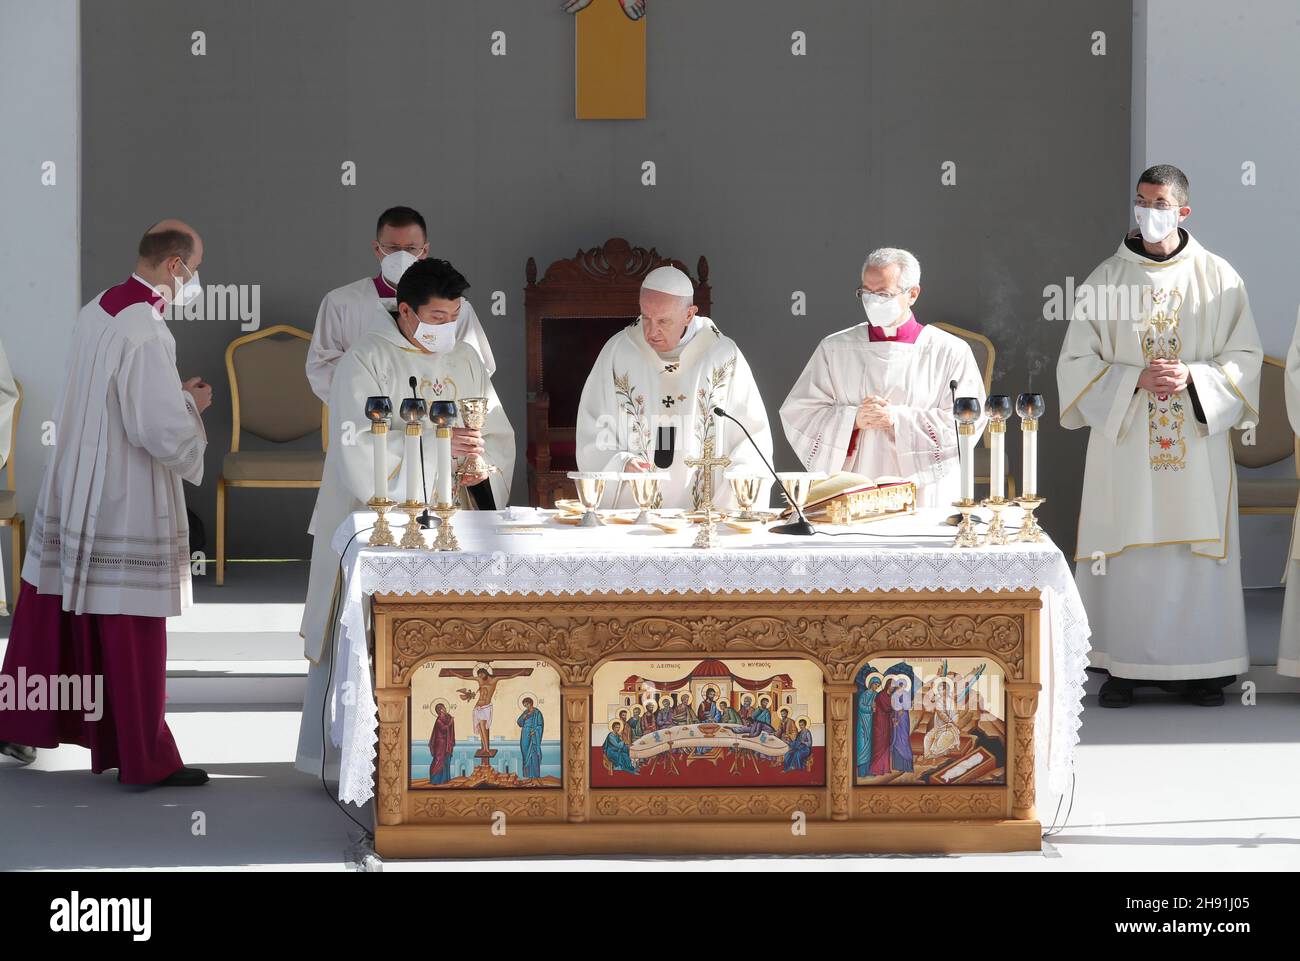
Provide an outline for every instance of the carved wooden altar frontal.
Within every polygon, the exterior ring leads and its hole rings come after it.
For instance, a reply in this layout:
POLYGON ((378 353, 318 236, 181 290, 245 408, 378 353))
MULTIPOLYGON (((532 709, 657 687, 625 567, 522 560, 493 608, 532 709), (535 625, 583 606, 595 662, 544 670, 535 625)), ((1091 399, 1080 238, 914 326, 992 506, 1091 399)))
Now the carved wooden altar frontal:
POLYGON ((376 800, 376 848, 389 857, 468 857, 609 854, 932 852, 1038 850, 1040 830, 1034 807, 1034 718, 1037 706, 1040 599, 1037 591, 949 592, 377 596, 373 598, 375 686, 380 718, 376 800), (455 736, 460 767, 448 770, 455 790, 439 789, 437 760, 448 755, 435 725, 455 696, 463 701, 455 736), (546 682, 558 675, 558 705, 546 682))

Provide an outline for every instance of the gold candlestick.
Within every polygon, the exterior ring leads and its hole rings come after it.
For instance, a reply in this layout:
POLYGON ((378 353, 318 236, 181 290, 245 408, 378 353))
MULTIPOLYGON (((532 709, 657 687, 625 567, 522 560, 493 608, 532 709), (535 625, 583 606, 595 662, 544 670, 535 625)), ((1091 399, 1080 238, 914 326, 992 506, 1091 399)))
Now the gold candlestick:
POLYGON ((953 546, 963 548, 980 546, 980 539, 974 528, 971 518, 972 513, 978 505, 973 499, 953 502, 953 506, 961 512, 961 520, 958 526, 957 533, 953 546))
POLYGON ((983 500, 982 505, 988 508, 992 513, 992 518, 988 525, 988 529, 983 542, 987 546, 1000 546, 1008 544, 1010 539, 1006 531, 1000 514, 1011 502, 1004 498, 990 498, 983 500))
POLYGON ((422 503, 414 501, 406 501, 400 505, 400 509, 407 514, 409 518, 400 542, 401 547, 407 549, 426 549, 426 545, 422 530, 419 525, 418 518, 426 506, 422 503))
POLYGON ((433 547, 434 551, 457 551, 461 550, 453 529, 451 519, 458 509, 454 503, 440 503, 432 506, 431 510, 440 520, 435 537, 433 547))
POLYGON ((1045 502, 1045 498, 1038 496, 1021 496, 1016 499, 1016 503, 1024 509, 1025 513, 1016 541, 1024 543, 1039 543, 1045 539, 1045 535, 1035 518, 1034 511, 1045 502))
POLYGON ((396 502, 390 499, 372 497, 366 504, 377 513, 377 518, 367 545, 374 547, 396 546, 396 541, 385 515, 388 510, 396 506, 396 502))

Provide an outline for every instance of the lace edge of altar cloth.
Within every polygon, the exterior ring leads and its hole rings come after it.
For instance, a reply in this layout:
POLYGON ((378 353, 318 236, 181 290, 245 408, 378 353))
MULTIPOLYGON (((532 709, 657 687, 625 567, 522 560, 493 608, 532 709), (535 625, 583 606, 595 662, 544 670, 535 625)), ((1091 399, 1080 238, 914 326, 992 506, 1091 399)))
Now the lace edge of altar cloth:
POLYGON ((821 551, 814 557, 789 551, 769 552, 751 562, 738 562, 734 555, 670 556, 566 553, 551 555, 419 554, 353 546, 348 551, 352 563, 345 565, 344 602, 334 654, 347 669, 337 681, 348 685, 350 705, 331 692, 331 739, 342 751, 338 800, 360 806, 373 798, 378 739, 378 711, 370 676, 363 596, 384 593, 402 595, 441 593, 467 595, 532 594, 679 593, 702 590, 719 593, 810 593, 826 591, 971 590, 989 592, 1035 589, 1042 593, 1044 605, 1042 678, 1051 698, 1040 698, 1035 727, 1036 770, 1046 770, 1047 791, 1061 796, 1068 788, 1078 742, 1090 645, 1088 621, 1069 566, 1058 549, 965 552, 921 550, 912 553, 821 551))

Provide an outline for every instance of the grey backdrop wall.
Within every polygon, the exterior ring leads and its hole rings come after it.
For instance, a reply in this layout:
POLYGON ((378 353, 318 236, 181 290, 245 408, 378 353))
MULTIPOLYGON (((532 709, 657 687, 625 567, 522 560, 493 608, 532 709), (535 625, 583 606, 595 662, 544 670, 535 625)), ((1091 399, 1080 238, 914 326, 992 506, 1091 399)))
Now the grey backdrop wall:
MULTIPOLYGON (((500 363, 495 383, 522 440, 524 427, 522 284, 529 255, 544 265, 616 234, 692 263, 702 253, 711 260, 716 322, 739 340, 755 371, 772 417, 820 337, 864 319, 851 297, 865 251, 886 244, 910 247, 924 264, 920 319, 951 322, 987 333, 999 347, 996 388, 1013 394, 1032 383, 1057 411, 1053 370, 1065 324, 1043 321, 1043 287, 1084 275, 1117 244, 1129 216, 1130 4, 1119 0, 1088 4, 907 2, 654 0, 649 15, 649 118, 642 122, 578 122, 573 119, 573 24, 551 0, 194 2, 105 0, 83 6, 83 297, 123 277, 141 229, 162 216, 186 217, 206 238, 205 283, 261 284, 263 322, 311 328, 322 293, 375 269, 369 249, 375 215, 391 203, 413 204, 430 218, 432 249, 464 269, 500 363), (489 315, 490 293, 507 293, 507 315, 489 315), (791 316, 792 292, 807 293, 807 316, 791 316), (791 55, 793 32, 807 34, 807 56, 791 55), (344 161, 357 164, 356 186, 339 182, 344 161), (491 55, 491 33, 505 33, 506 56, 491 55), (645 160, 657 165, 657 185, 640 183, 645 160), (206 55, 192 55, 193 31, 205 32, 206 55), (943 163, 956 164, 956 185, 941 184, 943 163), (1094 55, 1098 30, 1105 34, 1106 55, 1094 55)), ((237 323, 174 324, 182 374, 200 373, 217 385, 205 482, 190 503, 209 522, 230 419, 223 356, 237 323)), ((305 556, 310 496, 234 492, 231 553, 305 556)), ((1055 429, 1052 417, 1042 437, 1049 529, 1072 549, 1084 437, 1055 429)), ((794 468, 794 456, 781 439, 777 464, 794 468)), ((522 458, 513 500, 524 498, 522 458)))
MULTIPOLYGON (((68 340, 80 305, 78 275, 78 3, 74 0, 0 0, 0 212, 0 279, 7 293, 0 303, 0 336, 15 377, 21 382, 25 394, 14 458, 19 507, 30 523, 49 450, 42 427, 58 398, 68 340)), ((12 570, 7 527, 2 532, 6 579, 12 570)))

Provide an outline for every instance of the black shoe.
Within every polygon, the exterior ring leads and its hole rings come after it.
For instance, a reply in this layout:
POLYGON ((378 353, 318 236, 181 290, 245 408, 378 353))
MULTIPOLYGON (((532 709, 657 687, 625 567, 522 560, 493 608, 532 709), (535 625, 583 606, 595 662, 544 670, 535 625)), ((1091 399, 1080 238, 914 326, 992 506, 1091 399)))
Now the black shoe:
POLYGON ((1202 682, 1190 682, 1182 695, 1183 699, 1198 706, 1221 706, 1226 702, 1222 689, 1213 685, 1202 682))
POLYGON ((1131 706, 1133 699, 1133 683, 1127 679, 1111 677, 1101 687, 1098 698, 1100 706, 1110 708, 1125 708, 1131 706))
MULTIPOLYGON (((133 787, 168 787, 179 786, 184 787, 204 785, 209 779, 207 772, 201 769, 182 766, 165 778, 148 785, 127 785, 133 787)), ((122 780, 120 771, 117 777, 120 784, 122 780)))
POLYGON ((6 741, 0 741, 0 754, 13 758, 23 764, 30 764, 36 760, 36 750, 28 746, 6 741))
POLYGON ((182 787, 199 786, 207 783, 209 779, 207 772, 202 769, 182 766, 166 778, 158 782, 156 786, 165 787, 178 786, 182 787))

